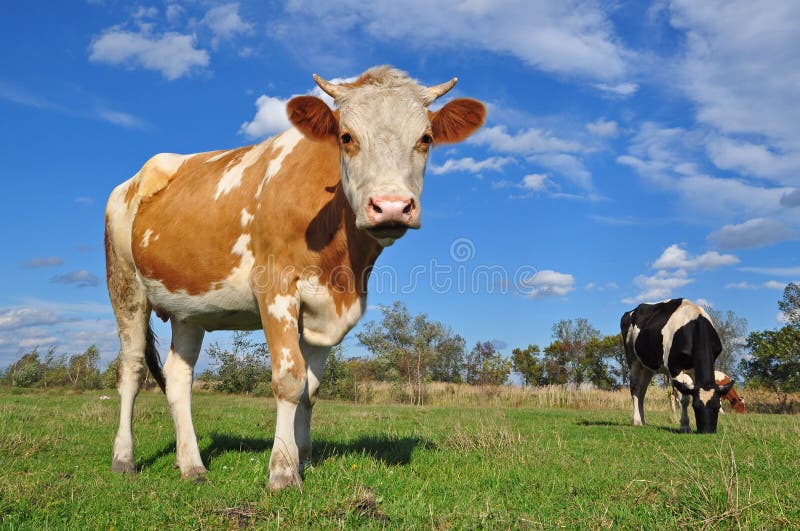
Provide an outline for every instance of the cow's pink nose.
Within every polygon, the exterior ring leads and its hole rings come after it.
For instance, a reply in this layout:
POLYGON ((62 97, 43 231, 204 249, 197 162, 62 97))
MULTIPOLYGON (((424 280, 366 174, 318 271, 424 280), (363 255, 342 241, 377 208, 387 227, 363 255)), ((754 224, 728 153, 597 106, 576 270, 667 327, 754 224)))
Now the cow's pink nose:
POLYGON ((417 211, 414 198, 385 197, 374 197, 369 200, 367 208, 367 215, 371 222, 377 225, 387 223, 400 223, 405 225, 409 225, 413 222, 417 215, 417 211))

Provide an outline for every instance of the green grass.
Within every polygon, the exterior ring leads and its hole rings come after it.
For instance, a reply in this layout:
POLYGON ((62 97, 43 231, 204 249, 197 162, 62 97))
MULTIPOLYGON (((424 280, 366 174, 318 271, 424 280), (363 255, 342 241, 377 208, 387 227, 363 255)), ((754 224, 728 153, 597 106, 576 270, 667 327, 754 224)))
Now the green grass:
POLYGON ((272 493, 267 488, 269 455, 274 427, 274 407, 271 399, 195 394, 195 424, 203 457, 210 471, 206 483, 183 482, 174 468, 174 431, 164 396, 151 393, 140 394, 135 417, 138 475, 122 476, 109 473, 111 446, 116 429, 117 399, 99 401, 99 394, 15 393, 0 389, 0 516, 3 528, 235 528, 240 527, 339 528, 343 527, 434 528, 644 527, 785 528, 800 523, 800 460, 800 424, 795 416, 724 415, 717 436, 680 435, 667 412, 652 412, 644 429, 629 426, 629 410, 597 410, 368 406, 320 402, 314 417, 314 467, 307 472, 303 489, 272 493))

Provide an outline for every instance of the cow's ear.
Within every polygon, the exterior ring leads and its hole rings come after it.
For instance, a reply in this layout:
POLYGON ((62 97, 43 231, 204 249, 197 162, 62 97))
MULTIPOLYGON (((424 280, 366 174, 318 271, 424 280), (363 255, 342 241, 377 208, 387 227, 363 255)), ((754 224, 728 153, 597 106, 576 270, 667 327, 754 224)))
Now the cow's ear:
POLYGON ((694 385, 690 386, 686 384, 680 380, 676 379, 672 379, 672 384, 674 388, 684 395, 692 395, 694 390, 694 385))
POLYGON ((734 384, 732 380, 727 383, 722 385, 718 385, 718 387, 719 393, 721 397, 727 395, 728 393, 732 388, 734 384))
POLYGON ((315 140, 323 140, 338 137, 338 121, 333 111, 319 98, 312 96, 299 96, 291 99, 287 105, 287 115, 292 124, 296 127, 306 136, 315 140))
POLYGON ((486 109, 483 103, 473 99, 465 98, 459 98, 451 101, 439 110, 431 113, 431 120, 434 144, 455 143, 463 141, 484 124, 486 115, 486 109))

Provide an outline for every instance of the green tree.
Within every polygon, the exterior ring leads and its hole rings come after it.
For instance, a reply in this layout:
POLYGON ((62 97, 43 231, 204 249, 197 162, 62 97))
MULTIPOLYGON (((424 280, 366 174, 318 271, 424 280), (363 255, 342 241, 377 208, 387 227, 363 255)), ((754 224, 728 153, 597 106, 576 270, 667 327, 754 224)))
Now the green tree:
POLYGON ((477 385, 499 385, 505 383, 508 378, 511 368, 511 361, 504 359, 501 354, 497 351, 493 343, 489 341, 483 342, 479 341, 467 355, 466 362, 465 379, 466 383, 477 385))
POLYGON ((445 325, 439 322, 429 320, 425 314, 419 314, 413 317, 403 303, 396 301, 392 306, 380 308, 383 315, 381 322, 371 321, 366 323, 361 331, 357 333, 357 339, 375 356, 374 374, 377 379, 404 382, 412 392, 412 403, 421 404, 423 400, 424 383, 436 377, 452 382, 458 377, 462 365, 464 340, 445 325))
POLYGON ((628 375, 628 370, 620 334, 608 336, 591 338, 586 345, 584 358, 582 364, 582 372, 588 381, 598 388, 607 390, 627 385, 628 375))
POLYGON ((106 369, 100 376, 100 387, 106 389, 113 389, 117 387, 119 364, 119 359, 117 358, 110 363, 106 369))
POLYGON ((216 389, 228 393, 242 393, 262 395, 270 394, 271 369, 268 348, 265 342, 255 342, 251 337, 252 331, 238 331, 234 332, 231 350, 223 348, 216 342, 212 343, 206 350, 215 368, 213 374, 217 379, 216 389))
POLYGON ((72 386, 78 389, 93 389, 99 387, 99 378, 100 374, 97 365, 99 358, 99 350, 93 345, 81 354, 75 354, 69 358, 68 365, 69 380, 72 386))
POLYGON ((6 378, 8 383, 15 387, 32 387, 39 383, 44 373, 44 368, 39 358, 39 353, 37 347, 32 350, 23 354, 20 359, 11 364, 6 372, 6 378))
POLYGON ((707 308, 708 312, 713 322, 722 343, 722 350, 715 364, 715 368, 735 378, 739 361, 745 349, 746 344, 747 324, 747 320, 736 315, 733 311, 729 310, 725 312, 714 308, 707 308))
POLYGON ((511 360, 513 370, 522 376, 525 385, 542 385, 544 377, 544 368, 541 359, 541 352, 538 345, 530 344, 525 349, 517 348, 513 349, 511 360))
POLYGON ((747 346, 750 351, 750 357, 742 360, 740 364, 740 370, 750 384, 762 387, 774 391, 785 411, 788 400, 788 393, 800 391, 800 330, 791 326, 785 326, 778 330, 771 330, 751 332, 747 339, 747 346))
POLYGON ((587 345, 593 340, 600 339, 600 333, 584 318, 560 320, 552 326, 554 341, 545 348, 544 364, 546 383, 557 384, 574 383, 579 384, 589 380, 589 373, 596 360, 587 360, 587 345))
POLYGON ((785 317, 789 325, 794 327, 800 330, 800 284, 796 283, 790 283, 784 288, 783 298, 778 304, 781 311, 785 317))

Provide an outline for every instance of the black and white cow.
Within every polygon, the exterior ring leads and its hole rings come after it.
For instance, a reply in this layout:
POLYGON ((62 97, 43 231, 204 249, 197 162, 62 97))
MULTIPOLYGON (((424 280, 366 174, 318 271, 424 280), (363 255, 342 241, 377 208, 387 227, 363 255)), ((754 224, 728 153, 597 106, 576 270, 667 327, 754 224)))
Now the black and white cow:
MULTIPOLYGON (((633 404, 633 425, 644 425, 644 399, 650 382, 655 372, 665 370, 672 380, 672 385, 685 396, 691 396, 698 433, 716 433, 721 396, 727 393, 733 382, 720 387, 715 381, 714 363, 722 349, 720 339, 708 314, 699 306, 686 299, 679 298, 656 303, 646 303, 623 315, 621 321, 622 337, 630 370, 631 392, 633 404), (680 375, 684 371, 694 372, 694 384, 689 386, 680 375)), ((681 432, 691 432, 688 417, 681 424, 681 432)))

